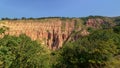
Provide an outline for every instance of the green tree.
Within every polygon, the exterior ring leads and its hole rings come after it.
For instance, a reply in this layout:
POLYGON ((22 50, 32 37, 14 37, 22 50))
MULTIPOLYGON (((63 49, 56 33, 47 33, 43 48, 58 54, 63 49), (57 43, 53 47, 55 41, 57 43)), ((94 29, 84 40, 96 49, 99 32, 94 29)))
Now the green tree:
POLYGON ((28 37, 25 35, 20 35, 19 37, 11 36, 6 35, 6 36, 3 37, 5 38, 0 39, 0 58, 1 66, 3 66, 5 68, 45 68, 50 67, 49 58, 50 60, 49 56, 49 52, 48 54, 47 52, 41 45, 36 42, 38 41, 33 41, 28 37))
POLYGON ((113 28, 114 32, 120 34, 120 26, 117 26, 113 28))
POLYGON ((108 63, 110 59, 116 54, 117 54, 117 47, 114 41, 114 34, 111 35, 112 31, 113 30, 98 30, 100 31, 96 31, 94 32, 90 35, 86 37, 81 38, 74 42, 72 42, 65 44, 63 48, 59 51, 58 52, 58 56, 59 56, 57 61, 58 61, 55 66, 57 68, 103 68, 106 64, 107 66, 107 61, 108 63))
POLYGON ((0 34, 4 34, 5 32, 5 31, 9 30, 9 28, 5 26, 1 26, 3 27, 0 27, 0 34))

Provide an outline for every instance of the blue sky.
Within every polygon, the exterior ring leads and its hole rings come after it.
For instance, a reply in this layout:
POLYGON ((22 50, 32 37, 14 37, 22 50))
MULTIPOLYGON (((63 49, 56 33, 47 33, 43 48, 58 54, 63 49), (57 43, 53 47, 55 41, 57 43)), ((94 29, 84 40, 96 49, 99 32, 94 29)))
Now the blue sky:
POLYGON ((0 0, 0 18, 4 17, 8 17, 12 18, 17 17, 17 18, 24 17, 46 17, 53 16, 51 17, 55 16, 72 17, 82 17, 92 15, 110 16, 120 16, 120 0, 0 0))

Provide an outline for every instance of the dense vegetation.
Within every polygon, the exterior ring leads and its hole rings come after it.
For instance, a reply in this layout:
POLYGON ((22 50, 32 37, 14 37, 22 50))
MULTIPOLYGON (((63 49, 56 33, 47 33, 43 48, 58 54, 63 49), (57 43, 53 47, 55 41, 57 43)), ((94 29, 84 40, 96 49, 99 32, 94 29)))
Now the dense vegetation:
MULTIPOLYGON (((0 68, 119 68, 120 64, 120 23, 119 25, 120 18, 118 17, 116 18, 112 18, 112 19, 117 25, 113 27, 94 30, 93 28, 89 28, 89 30, 88 31, 92 32, 87 36, 81 36, 77 39, 75 41, 71 41, 64 44, 62 48, 55 51, 52 51, 48 49, 38 42, 37 40, 33 41, 28 37, 26 35, 22 34, 18 37, 14 36, 4 35, 4 37, 2 38, 0 38, 0 68)), ((0 28, 0 34, 4 34, 5 30, 9 29, 5 27, 1 27, 3 28, 0 28)), ((79 27, 81 20, 77 20, 76 18, 76 29, 79 27)), ((83 22, 82 24, 84 24, 84 21, 88 19, 87 16, 86 18, 82 18, 83 22)), ((94 16, 90 16, 89 18, 94 18, 94 16)), ((100 16, 100 18, 104 18, 102 17, 100 16)), ((27 18, 22 18, 25 19, 27 18)), ((3 20, 5 20, 4 18, 3 20)), ((76 35, 75 33, 74 35, 76 35)))
MULTIPOLYGON (((104 30, 94 31, 93 33, 86 37, 83 37, 74 42, 70 42, 64 45, 64 47, 58 51, 58 55, 59 55, 57 59, 58 62, 57 63, 55 66, 57 67, 55 68, 104 68, 105 66, 109 66, 109 63, 115 61, 111 59, 115 58, 113 57, 119 56, 120 53, 120 33, 118 32, 118 28, 120 31, 120 27, 115 27, 115 29, 110 29, 104 30), (117 34, 116 32, 117 30, 117 34)), ((117 57, 119 58, 120 58, 120 57, 117 57)))
POLYGON ((7 68, 38 68, 36 67, 43 68, 47 68, 49 65, 48 60, 49 62, 49 55, 47 54, 49 54, 45 49, 44 50, 42 46, 35 41, 31 41, 31 39, 25 35, 21 35, 18 37, 10 36, 6 35, 6 36, 3 37, 5 38, 0 39, 0 67, 7 68))

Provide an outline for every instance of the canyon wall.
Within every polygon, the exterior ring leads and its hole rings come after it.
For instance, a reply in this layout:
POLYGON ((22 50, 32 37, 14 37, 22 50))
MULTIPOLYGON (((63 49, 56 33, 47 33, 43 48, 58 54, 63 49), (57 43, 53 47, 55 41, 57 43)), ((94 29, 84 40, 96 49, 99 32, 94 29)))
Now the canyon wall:
POLYGON ((6 34, 18 36, 21 34, 25 34, 31 38, 33 40, 39 40, 41 44, 46 45, 47 45, 47 47, 54 50, 55 49, 62 47, 62 43, 64 42, 74 29, 74 21, 66 21, 64 22, 60 20, 52 20, 54 21, 49 20, 45 22, 42 22, 38 20, 39 21, 35 20, 37 21, 29 20, 25 21, 27 20, 10 21, 10 20, 8 21, 3 22, 5 23, 0 23, 0 26, 5 26, 9 28, 9 30, 4 33, 6 34))
MULTIPOLYGON (((88 33, 86 27, 100 28, 99 27, 100 25, 105 23, 106 22, 102 19, 97 18, 95 19, 88 19, 86 22, 85 20, 83 24, 81 20, 82 19, 75 19, 69 20, 71 19, 66 20, 56 19, 52 19, 36 20, 6 20, 2 22, 4 23, 0 23, 0 26, 4 26, 9 28, 9 30, 8 30, 3 34, 6 34, 18 36, 21 34, 25 34, 31 38, 32 40, 36 40, 41 41, 39 42, 43 45, 45 45, 50 49, 54 50, 62 47, 62 44, 67 40, 69 40, 72 33, 72 32, 76 31, 80 31, 82 33, 79 33, 83 36, 89 34, 89 31, 88 33), (86 25, 83 25, 84 24, 86 25)), ((76 37, 78 38, 77 36, 73 37, 76 38, 76 37)))

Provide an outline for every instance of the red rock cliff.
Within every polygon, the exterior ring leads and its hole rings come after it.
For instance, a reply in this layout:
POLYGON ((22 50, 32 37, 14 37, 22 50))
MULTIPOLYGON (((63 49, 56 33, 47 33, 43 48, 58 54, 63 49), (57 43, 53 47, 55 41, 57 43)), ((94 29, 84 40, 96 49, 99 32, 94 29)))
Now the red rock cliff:
MULTIPOLYGON (((82 36, 87 35, 90 33, 88 32, 83 28, 81 27, 86 27, 82 25, 84 24, 80 23, 83 22, 79 19, 79 23, 77 22, 76 24, 76 20, 78 20, 78 19, 74 20, 76 19, 69 20, 71 19, 67 20, 55 19, 45 19, 43 20, 12 20, 4 21, 4 23, 0 23, 0 26, 5 26, 9 28, 9 30, 4 33, 6 34, 19 36, 21 34, 25 34, 30 37, 31 37, 32 40, 38 40, 42 43, 41 44, 45 45, 49 48, 54 50, 58 48, 62 47, 63 42, 64 42, 68 39, 69 41, 70 36, 73 31, 76 31, 76 28, 78 29, 77 31, 81 31, 81 33, 80 33, 82 36)), ((100 25, 104 23, 105 22, 101 19, 97 18, 95 19, 88 19, 86 22, 86 26, 88 27, 100 28, 99 27, 100 25)))
POLYGON ((54 49, 62 47, 62 44, 73 30, 74 30, 74 22, 72 21, 65 21, 64 24, 61 20, 57 19, 59 20, 49 20, 45 22, 44 22, 37 20, 36 21, 30 20, 26 20, 28 21, 24 20, 10 21, 5 21, 5 22, 3 25, 2 23, 0 24, 1 26, 5 26, 9 28, 9 30, 4 33, 6 34, 19 36, 21 34, 25 34, 30 37, 31 37, 32 40, 38 40, 42 43, 41 44, 47 45, 47 47, 51 48, 49 49, 54 49))

